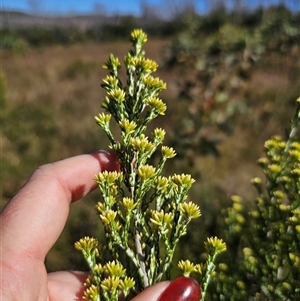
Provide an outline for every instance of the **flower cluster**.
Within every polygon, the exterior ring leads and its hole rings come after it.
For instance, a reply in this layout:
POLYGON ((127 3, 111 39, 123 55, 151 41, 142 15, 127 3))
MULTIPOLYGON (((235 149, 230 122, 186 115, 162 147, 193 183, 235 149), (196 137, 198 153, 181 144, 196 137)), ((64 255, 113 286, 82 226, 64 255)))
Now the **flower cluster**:
POLYGON ((183 271, 183 276, 189 277, 191 273, 196 273, 200 279, 200 283, 202 284, 202 300, 204 300, 206 295, 208 286, 210 282, 210 280, 213 275, 215 268, 215 261, 217 256, 222 252, 226 251, 226 245, 223 240, 216 237, 209 237, 205 243, 205 247, 207 252, 207 259, 205 263, 197 264, 192 263, 188 260, 181 260, 178 265, 178 268, 183 271))
MULTIPOLYGON (((152 76, 158 67, 155 62, 145 57, 145 53, 142 47, 147 40, 146 34, 140 30, 134 30, 131 35, 133 49, 127 53, 124 60, 127 76, 126 86, 120 81, 119 72, 121 65, 119 59, 111 55, 103 67, 109 71, 109 75, 103 80, 102 87, 108 92, 102 104, 106 112, 102 113, 95 117, 97 123, 106 134, 110 142, 110 148, 117 153, 120 165, 120 171, 109 172, 105 171, 95 175, 95 180, 103 196, 103 200, 97 204, 96 209, 104 226, 107 242, 106 247, 114 261, 106 263, 101 261, 100 251, 101 247, 95 238, 85 237, 75 244, 76 248, 81 251, 89 266, 91 273, 86 282, 85 299, 90 300, 117 300, 119 290, 126 298, 130 292, 134 295, 151 285, 161 280, 170 278, 169 273, 176 246, 180 238, 186 234, 188 225, 192 220, 201 216, 200 207, 187 199, 188 192, 194 182, 190 174, 175 174, 171 176, 162 176, 161 173, 167 160, 176 156, 174 149, 163 144, 165 132, 162 128, 156 128, 147 136, 147 126, 155 118, 166 113, 166 105, 158 96, 159 92, 166 88, 166 84, 158 78, 152 76), (120 140, 116 139, 111 128, 111 119, 114 119, 120 132, 120 140), (153 153, 160 154, 160 158, 155 166, 151 165, 153 153)), ((207 241, 207 248, 213 257, 224 249, 223 243, 213 239, 207 241)), ((196 265, 195 272, 202 273, 200 265, 196 265)), ((184 275, 188 275, 190 271, 182 266, 184 275)))
POLYGON ((296 102, 296 112, 291 124, 290 134, 286 139, 276 136, 265 142, 265 156, 257 161, 266 178, 255 177, 250 181, 256 190, 258 195, 255 201, 255 206, 246 214, 245 203, 239 196, 232 196, 232 205, 227 211, 228 235, 236 248, 236 256, 231 264, 238 265, 238 273, 234 272, 226 267, 219 275, 220 290, 224 291, 230 287, 230 296, 237 296, 232 300, 247 300, 242 298, 248 298, 255 295, 255 300, 300 300, 300 199, 299 195, 300 181, 300 145, 298 132, 300 119, 300 97, 296 102))
POLYGON ((119 292, 118 290, 121 289, 124 297, 126 298, 129 294, 131 289, 135 286, 135 282, 133 279, 126 276, 126 270, 119 261, 114 261, 108 262, 103 265, 97 262, 97 258, 99 255, 98 243, 95 238, 85 237, 75 243, 75 248, 83 252, 85 258, 91 270, 91 273, 87 279, 85 283, 86 288, 83 297, 87 300, 97 301, 101 300, 101 297, 107 300, 118 300, 119 292))
MULTIPOLYGON (((91 272, 85 284, 84 298, 88 300, 106 300, 117 301, 120 290, 125 298, 138 293, 147 287, 163 279, 170 279, 169 274, 176 246, 182 236, 186 234, 188 223, 202 215, 199 206, 191 201, 187 201, 187 194, 195 180, 188 174, 175 174, 171 176, 162 176, 161 173, 167 160, 176 157, 175 149, 162 144, 166 133, 162 128, 156 128, 147 136, 147 126, 156 117, 165 113, 166 105, 158 96, 159 92, 167 87, 159 78, 152 77, 158 66, 154 61, 146 58, 142 46, 147 40, 146 34, 140 30, 134 30, 131 35, 133 50, 129 51, 124 60, 127 76, 127 82, 125 87, 119 77, 119 70, 121 66, 119 59, 111 55, 103 67, 111 73, 103 80, 102 87, 108 92, 101 106, 107 111, 95 117, 97 123, 106 134, 110 142, 110 148, 117 153, 120 165, 120 171, 109 172, 105 171, 96 175, 94 179, 102 193, 103 201, 96 205, 97 212, 104 226, 107 242, 106 247, 114 261, 105 263, 100 260, 104 257, 100 254, 103 248, 95 238, 85 237, 76 243, 75 247, 82 252, 91 272), (120 140, 116 139, 112 132, 110 123, 112 119, 116 120, 116 125, 120 132, 120 140), (151 163, 151 158, 154 153, 160 153, 160 158, 155 167, 151 163)), ((178 266, 186 277, 193 272, 200 275, 200 282, 204 285, 202 301, 215 266, 214 262, 217 255, 227 249, 223 241, 216 238, 209 238, 205 244, 209 258, 205 264, 194 264, 187 261, 181 261, 178 266)))

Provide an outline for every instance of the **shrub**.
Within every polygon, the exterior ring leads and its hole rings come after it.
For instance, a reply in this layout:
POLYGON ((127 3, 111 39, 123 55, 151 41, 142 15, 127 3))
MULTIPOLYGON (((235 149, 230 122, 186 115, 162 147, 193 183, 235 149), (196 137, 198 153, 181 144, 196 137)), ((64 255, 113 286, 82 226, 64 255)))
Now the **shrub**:
POLYGON ((286 139, 276 136, 265 142, 265 152, 266 156, 257 160, 264 174, 264 178, 256 177, 250 181, 257 191, 258 195, 254 202, 256 206, 247 211, 247 201, 243 200, 238 196, 232 196, 232 206, 227 209, 227 214, 225 221, 228 227, 224 233, 224 239, 227 243, 229 259, 226 265, 221 263, 221 270, 214 279, 217 287, 217 292, 211 290, 214 300, 300 300, 300 198, 299 194, 300 180, 300 146, 299 135, 300 99, 298 97, 295 116, 292 120, 289 135, 286 139))

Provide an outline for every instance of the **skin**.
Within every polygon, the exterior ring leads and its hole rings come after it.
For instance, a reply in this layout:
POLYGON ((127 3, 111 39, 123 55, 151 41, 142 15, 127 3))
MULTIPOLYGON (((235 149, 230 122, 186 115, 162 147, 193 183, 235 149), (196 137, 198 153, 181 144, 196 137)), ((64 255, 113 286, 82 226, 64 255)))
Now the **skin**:
MULTIPOLYGON (((13 301, 17 300, 30 301, 82 301, 83 284, 87 274, 82 272, 74 271, 66 271, 47 273, 44 263, 46 255, 61 233, 67 220, 71 203, 83 197, 97 187, 93 181, 94 175, 104 170, 118 170, 118 163, 115 154, 107 151, 100 152, 78 156, 42 166, 35 171, 27 182, 0 213, 1 232, 0 253, 0 300, 5 301, 13 301)), ((167 286, 169 282, 161 282, 147 289, 133 299, 135 301, 156 301, 167 286)))

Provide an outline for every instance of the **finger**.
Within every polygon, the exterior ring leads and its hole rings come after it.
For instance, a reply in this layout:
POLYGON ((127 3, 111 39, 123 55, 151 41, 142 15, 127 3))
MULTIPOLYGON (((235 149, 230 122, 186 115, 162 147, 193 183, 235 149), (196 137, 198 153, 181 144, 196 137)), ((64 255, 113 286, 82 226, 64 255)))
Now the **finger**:
POLYGON ((88 273, 73 271, 67 272, 56 272, 48 274, 48 284, 49 300, 71 301, 72 300, 80 301, 84 301, 83 297, 84 285, 83 285, 88 275, 88 273))
POLYGON ((114 170, 118 168, 118 162, 115 154, 107 151, 101 151, 96 153, 83 155, 63 160, 55 163, 44 165, 35 171, 27 183, 11 201, 6 207, 1 214, 2 232, 2 245, 5 249, 9 248, 10 254, 4 252, 12 259, 12 254, 31 257, 36 259, 43 260, 47 253, 59 236, 66 222, 69 212, 69 207, 70 203, 88 194, 95 186, 93 179, 94 175, 103 170, 114 170))
POLYGON ((160 296, 165 289, 166 289, 170 282, 169 281, 165 281, 156 284, 146 289, 141 293, 139 295, 132 299, 132 301, 146 301, 144 300, 151 301, 157 301, 160 296))
MULTIPOLYGON (((79 301, 83 301, 84 283, 89 273, 82 272, 70 271, 68 272, 60 272, 48 273, 48 278, 49 300, 53 300, 68 301, 74 300, 79 301)), ((156 284, 148 288, 130 301, 157 301, 160 296, 169 284, 169 281, 165 281, 156 284)))

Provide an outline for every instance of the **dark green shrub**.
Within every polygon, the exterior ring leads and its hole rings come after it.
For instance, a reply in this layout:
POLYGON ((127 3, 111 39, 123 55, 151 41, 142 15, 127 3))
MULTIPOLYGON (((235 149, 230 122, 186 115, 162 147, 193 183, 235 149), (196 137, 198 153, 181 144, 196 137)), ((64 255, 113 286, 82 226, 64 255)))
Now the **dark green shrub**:
POLYGON ((0 44, 0 48, 3 49, 7 49, 12 51, 15 53, 23 54, 26 50, 28 48, 28 44, 24 39, 13 34, 7 33, 3 33, 1 39, 0 44))

